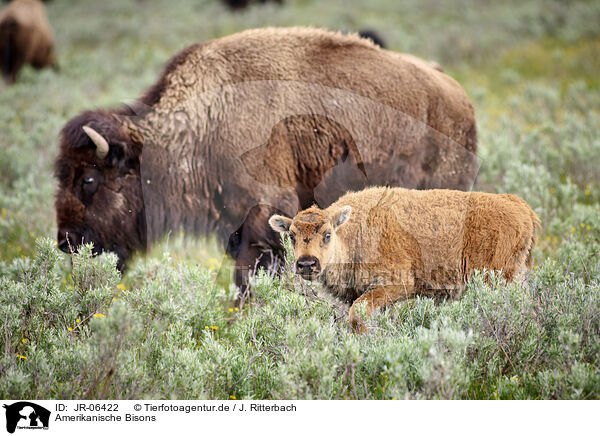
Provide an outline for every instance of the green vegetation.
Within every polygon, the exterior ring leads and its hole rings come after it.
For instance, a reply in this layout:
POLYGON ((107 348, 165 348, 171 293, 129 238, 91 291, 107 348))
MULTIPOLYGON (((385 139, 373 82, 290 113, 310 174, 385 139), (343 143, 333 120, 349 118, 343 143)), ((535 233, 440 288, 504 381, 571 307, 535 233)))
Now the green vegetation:
POLYGON ((57 35, 60 71, 24 69, 15 87, 0 86, 0 398, 374 398, 563 398, 596 399, 600 397, 600 141, 600 5, 596 2, 487 2, 454 0, 439 8, 437 2, 375 0, 371 2, 288 0, 284 6, 260 5, 234 15, 216 1, 99 2, 54 0, 46 6, 57 35), (167 59, 185 45, 252 27, 304 24, 349 30, 376 28, 394 49, 437 61, 463 85, 475 103, 479 127, 481 167, 475 189, 519 194, 533 207, 543 221, 535 268, 524 282, 507 284, 497 277, 489 283, 476 276, 461 300, 438 304, 427 298, 394 305, 370 320, 368 335, 355 336, 346 325, 347 308, 287 271, 279 279, 262 275, 256 280, 254 300, 238 310, 222 252, 214 241, 197 241, 183 235, 174 236, 134 261, 124 278, 114 270, 114 255, 90 256, 89 246, 70 260, 55 248, 52 163, 57 151, 57 133, 67 120, 84 109, 110 106, 136 98, 155 79, 167 59))

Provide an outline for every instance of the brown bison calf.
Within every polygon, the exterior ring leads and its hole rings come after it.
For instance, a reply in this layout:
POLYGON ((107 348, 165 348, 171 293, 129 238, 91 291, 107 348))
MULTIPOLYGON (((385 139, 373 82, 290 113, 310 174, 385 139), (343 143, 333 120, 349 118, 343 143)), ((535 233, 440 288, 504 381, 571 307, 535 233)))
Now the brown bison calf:
POLYGON ((289 232, 296 258, 295 271, 307 280, 318 279, 337 296, 353 303, 349 313, 350 324, 358 331, 364 331, 364 326, 356 313, 358 304, 365 302, 368 315, 382 306, 420 294, 436 295, 447 291, 461 293, 475 269, 501 270, 506 280, 512 280, 519 271, 532 266, 532 251, 536 244, 539 219, 529 206, 517 196, 506 194, 493 194, 447 190, 429 190, 421 191, 398 188, 373 187, 359 192, 347 193, 324 211, 315 206, 301 212, 293 219, 274 214, 269 221, 270 227, 279 232, 289 232))
POLYGON ((46 15, 45 7, 40 0, 14 0, 0 12, 0 65, 5 82, 11 83, 15 81, 19 70, 26 64, 31 64, 35 69, 56 64, 54 52, 54 36, 46 15))

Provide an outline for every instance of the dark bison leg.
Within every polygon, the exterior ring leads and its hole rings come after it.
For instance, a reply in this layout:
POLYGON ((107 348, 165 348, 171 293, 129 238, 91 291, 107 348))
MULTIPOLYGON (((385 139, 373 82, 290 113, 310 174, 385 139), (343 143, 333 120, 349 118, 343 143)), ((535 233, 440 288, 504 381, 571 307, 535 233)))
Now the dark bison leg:
POLYGON ((234 281, 240 292, 240 296, 243 300, 248 297, 250 293, 250 289, 249 285, 250 279, 260 268, 270 269, 277 258, 268 251, 263 251, 258 247, 250 244, 246 244, 240 247, 239 255, 236 261, 234 273, 234 281))
POLYGON ((22 48, 20 53, 18 49, 17 49, 15 40, 18 29, 18 25, 13 18, 8 18, 0 24, 0 47, 1 55, 0 64, 3 76, 7 83, 14 83, 16 80, 17 74, 24 62, 24 54, 22 48))
POLYGON ((241 227, 230 236, 227 251, 236 261, 234 275, 234 282, 239 287, 241 298, 247 297, 249 293, 249 278, 261 268, 270 269, 277 266, 282 257, 283 249, 279 235, 274 232, 268 224, 269 217, 276 213, 282 213, 275 208, 264 205, 257 205, 250 211, 241 227))

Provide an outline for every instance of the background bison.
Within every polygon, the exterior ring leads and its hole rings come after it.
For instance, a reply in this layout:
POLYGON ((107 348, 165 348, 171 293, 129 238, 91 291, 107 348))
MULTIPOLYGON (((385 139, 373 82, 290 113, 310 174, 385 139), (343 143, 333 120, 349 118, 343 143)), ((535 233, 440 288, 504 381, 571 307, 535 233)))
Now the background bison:
POLYGON ((250 4, 255 3, 266 3, 270 1, 275 3, 282 4, 284 0, 227 0, 222 0, 228 7, 235 10, 238 9, 243 9, 249 6, 250 4))
POLYGON ((29 64, 36 68, 56 65, 54 50, 54 36, 46 15, 45 7, 40 0, 14 0, 0 12, 0 64, 3 76, 8 83, 12 83, 16 80, 18 72, 24 65, 29 64))
POLYGON ((468 190, 476 172, 476 131, 472 105, 456 81, 415 58, 387 51, 357 36, 304 28, 268 28, 249 31, 189 47, 174 57, 154 86, 132 107, 108 111, 88 111, 70 121, 64 128, 55 170, 59 183, 56 199, 59 246, 66 251, 84 242, 93 242, 97 251, 108 250, 118 254, 121 266, 135 250, 141 250, 170 231, 182 228, 201 234, 217 233, 237 260, 236 284, 245 286, 247 271, 264 264, 280 254, 280 242, 266 222, 273 209, 291 215, 315 202, 324 208, 347 189, 373 184, 428 188, 442 187, 468 190))

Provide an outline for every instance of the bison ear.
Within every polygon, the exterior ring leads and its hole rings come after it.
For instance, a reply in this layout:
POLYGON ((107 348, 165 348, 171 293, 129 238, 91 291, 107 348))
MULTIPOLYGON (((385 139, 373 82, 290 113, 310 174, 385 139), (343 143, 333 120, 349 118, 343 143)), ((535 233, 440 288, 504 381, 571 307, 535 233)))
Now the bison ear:
POLYGON ((351 206, 345 206, 340 209, 340 211, 335 214, 332 218, 332 224, 334 228, 335 229, 336 229, 347 222, 351 216, 352 208, 351 206))
POLYGON ((284 216, 278 215, 272 215, 268 222, 272 229, 280 233, 289 231, 292 221, 291 219, 284 216))
POLYGON ((124 146, 120 143, 115 143, 111 145, 107 160, 108 164, 113 167, 117 167, 122 165, 125 159, 125 151, 124 146))

